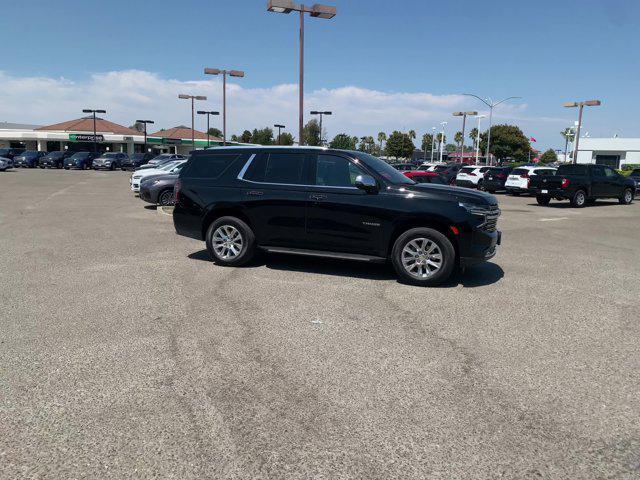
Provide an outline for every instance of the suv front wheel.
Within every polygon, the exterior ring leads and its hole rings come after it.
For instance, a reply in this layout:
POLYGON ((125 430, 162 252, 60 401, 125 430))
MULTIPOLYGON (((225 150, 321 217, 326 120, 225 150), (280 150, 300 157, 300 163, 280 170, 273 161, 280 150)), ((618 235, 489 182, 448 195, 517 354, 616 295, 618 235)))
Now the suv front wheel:
POLYGON ((439 231, 429 228, 420 227, 408 230, 398 237, 394 244, 391 257, 392 262, 397 274, 403 282, 420 286, 436 286, 447 280, 453 271, 455 264, 455 250, 448 238, 439 231))
POLYGON ((214 221, 207 230, 206 239, 207 248, 215 263, 219 265, 228 266, 240 266, 249 262, 253 257, 255 253, 255 235, 249 226, 239 218, 227 216, 228 217, 222 217, 214 221))

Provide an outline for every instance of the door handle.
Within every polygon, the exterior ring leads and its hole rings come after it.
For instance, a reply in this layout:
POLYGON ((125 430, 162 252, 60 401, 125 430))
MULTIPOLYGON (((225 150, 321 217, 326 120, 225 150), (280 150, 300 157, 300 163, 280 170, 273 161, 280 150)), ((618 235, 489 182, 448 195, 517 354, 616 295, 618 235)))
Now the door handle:
POLYGON ((254 196, 259 196, 263 195, 263 193, 262 191, 252 190, 247 192, 247 195, 254 196))
POLYGON ((327 198, 328 197, 324 194, 310 194, 309 197, 310 199, 315 200, 322 200, 327 198))

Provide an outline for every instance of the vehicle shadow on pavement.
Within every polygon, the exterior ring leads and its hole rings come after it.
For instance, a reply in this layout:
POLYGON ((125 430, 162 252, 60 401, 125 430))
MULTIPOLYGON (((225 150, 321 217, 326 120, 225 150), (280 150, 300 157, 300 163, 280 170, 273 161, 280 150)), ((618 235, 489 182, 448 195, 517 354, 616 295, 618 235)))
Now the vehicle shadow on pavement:
MULTIPOLYGON (((577 209, 574 207, 567 201, 553 201, 546 205, 540 205, 536 203, 529 203, 528 206, 547 208, 566 209, 577 209)), ((587 204, 584 208, 600 207, 613 206, 619 206, 620 204, 617 200, 609 201, 604 201, 600 200, 591 204, 587 204)))
MULTIPOLYGON (((269 269, 284 271, 298 272, 384 281, 398 280, 391 264, 365 263, 354 261, 347 261, 336 259, 260 253, 254 261, 240 268, 252 268, 264 266, 269 269)), ((447 288, 461 286, 470 288, 489 285, 497 282, 504 277, 504 270, 494 263, 485 263, 466 269, 465 273, 456 273, 445 283, 438 288, 447 288)), ((189 259, 212 262, 209 252, 205 249, 187 255, 189 259)))
POLYGON ((145 205, 144 208, 148 210, 157 210, 157 205, 145 205))

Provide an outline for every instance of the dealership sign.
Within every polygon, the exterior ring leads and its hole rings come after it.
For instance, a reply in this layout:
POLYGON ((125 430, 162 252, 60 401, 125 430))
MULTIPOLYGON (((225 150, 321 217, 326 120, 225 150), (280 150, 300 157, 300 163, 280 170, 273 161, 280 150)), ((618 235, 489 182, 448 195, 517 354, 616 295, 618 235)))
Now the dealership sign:
POLYGON ((104 140, 104 136, 102 135, 82 134, 70 134, 69 136, 69 140, 71 141, 82 142, 103 142, 104 140))

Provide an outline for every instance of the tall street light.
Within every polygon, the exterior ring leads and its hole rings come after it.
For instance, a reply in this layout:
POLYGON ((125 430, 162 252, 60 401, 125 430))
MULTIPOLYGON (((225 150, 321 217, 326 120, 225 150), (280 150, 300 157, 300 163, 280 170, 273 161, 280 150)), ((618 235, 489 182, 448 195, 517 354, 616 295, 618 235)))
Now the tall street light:
POLYGON ((431 156, 431 163, 433 163, 434 150, 435 144, 436 130, 437 130, 435 126, 433 127, 432 128, 432 137, 431 156))
POLYGON ((210 126, 210 116, 213 115, 219 115, 219 111, 204 111, 200 110, 196 112, 198 113, 196 114, 203 115, 207 115, 207 147, 210 147, 210 132, 209 134, 210 126))
POLYGON ((481 124, 481 120, 482 118, 486 118, 486 115, 479 115, 477 116, 478 120, 478 123, 476 141, 475 140, 476 146, 476 165, 480 164, 479 163, 479 150, 480 138, 481 124))
POLYGON ((194 101, 197 100, 203 100, 201 101, 207 100, 207 96, 198 96, 183 94, 179 94, 178 97, 180 99, 191 99, 191 106, 192 126, 191 130, 192 130, 192 147, 195 151, 195 124, 194 101))
POLYGON ((322 127, 322 126, 323 115, 332 115, 332 111, 310 111, 311 116, 312 115, 319 115, 320 141, 320 146, 323 146, 322 127))
POLYGON ((441 164, 443 160, 443 151, 444 143, 445 135, 444 137, 445 130, 445 126, 446 126, 448 122, 444 121, 445 122, 441 122, 441 134, 440 143, 439 160, 441 164))
POLYGON ((274 127, 278 129, 278 131, 277 144, 280 145, 281 133, 281 129, 287 128, 284 126, 286 125, 278 124, 274 124, 274 127))
POLYGON ((490 146, 491 136, 492 120, 492 116, 493 108, 509 100, 514 99, 520 99, 523 97, 517 96, 513 96, 505 98, 497 102, 493 102, 490 98, 484 99, 476 95, 472 94, 464 94, 462 95, 470 96, 474 97, 478 99, 488 106, 490 110, 489 115, 489 127, 488 132, 486 153, 487 161, 487 165, 491 164, 490 163, 490 146))
POLYGON ((204 74, 215 75, 223 74, 223 146, 226 146, 226 79, 227 75, 234 77, 244 77, 245 74, 244 71, 234 70, 223 70, 215 68, 204 68, 204 74))
POLYGON ((268 0, 267 10, 271 12, 288 14, 294 11, 300 12, 300 30, 299 34, 300 44, 300 60, 299 83, 299 145, 304 145, 303 133, 304 121, 303 105, 304 91, 304 14, 309 13, 311 17, 326 19, 331 19, 336 15, 337 7, 319 4, 315 4, 310 7, 301 4, 297 4, 290 0, 268 0))
POLYGON ((588 101, 574 102, 569 102, 564 104, 564 107, 571 108, 579 107, 579 112, 576 130, 574 147, 573 158, 573 163, 576 165, 577 161, 580 133, 583 111, 584 106, 601 106, 601 100, 586 100, 588 101))
POLYGON ((463 116, 462 135, 461 143, 460 158, 460 162, 463 163, 464 149, 465 134, 466 120, 467 116, 475 116, 479 113, 476 111, 471 111, 467 112, 453 112, 453 116, 463 116))
POLYGON ((92 113, 93 119, 93 144, 94 148, 93 149, 94 153, 97 153, 97 145, 96 118, 96 113, 102 113, 102 114, 106 113, 106 110, 98 109, 82 109, 83 113, 92 113))
POLYGON ((144 126, 144 144, 143 153, 147 153, 147 124, 154 124, 154 121, 150 120, 136 120, 136 123, 142 123, 144 126))

